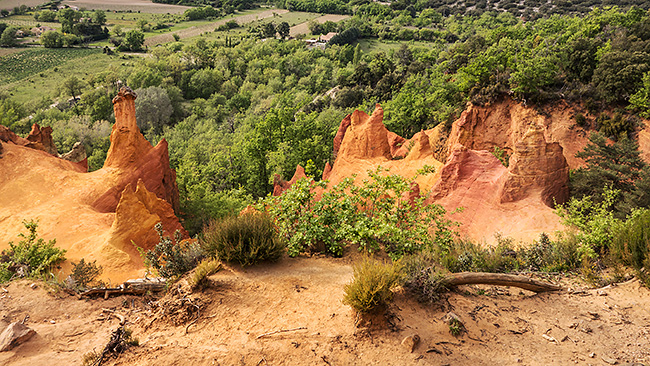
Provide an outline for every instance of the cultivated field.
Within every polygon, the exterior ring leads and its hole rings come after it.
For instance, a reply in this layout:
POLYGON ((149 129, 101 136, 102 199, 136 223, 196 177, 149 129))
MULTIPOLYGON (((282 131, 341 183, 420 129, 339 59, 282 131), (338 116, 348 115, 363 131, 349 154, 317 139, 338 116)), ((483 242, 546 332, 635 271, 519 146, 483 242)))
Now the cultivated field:
POLYGON ((0 0, 0 9, 13 9, 13 8, 21 5, 25 5, 29 7, 32 7, 40 5, 47 1, 44 0, 0 0))
MULTIPOLYGON (((67 0, 62 3, 72 6, 76 6, 90 10, 132 11, 137 12, 137 11, 149 13, 162 13, 179 14, 190 8, 186 6, 171 5, 165 4, 158 4, 145 0, 112 0, 108 1, 104 0, 67 0)), ((14 3, 18 1, 10 1, 14 3)))
POLYGON ((218 21, 198 26, 195 26, 180 30, 159 35, 147 38, 145 41, 145 45, 150 46, 158 44, 162 44, 174 41, 173 34, 177 34, 181 39, 193 37, 208 32, 213 32, 215 28, 231 20, 236 20, 240 25, 252 22, 253 21, 272 17, 277 14, 283 14, 289 11, 282 9, 274 9, 255 13, 232 17, 225 18, 218 21))
MULTIPOLYGON (((327 14, 314 19, 316 21, 322 24, 328 21, 337 22, 349 18, 349 16, 345 15, 327 14)), ((300 34, 309 34, 310 32, 308 26, 308 22, 306 22, 293 26, 290 30, 290 35, 294 37, 300 34)))

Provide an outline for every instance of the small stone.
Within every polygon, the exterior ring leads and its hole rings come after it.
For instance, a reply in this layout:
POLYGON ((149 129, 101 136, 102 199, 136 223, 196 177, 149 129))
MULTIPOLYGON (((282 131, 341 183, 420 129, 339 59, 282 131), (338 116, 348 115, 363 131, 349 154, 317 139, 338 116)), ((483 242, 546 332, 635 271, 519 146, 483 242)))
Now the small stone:
POLYGON ((593 352, 591 352, 589 355, 590 358, 593 358, 597 355, 593 352))
POLYGON ((32 283, 30 286, 30 288, 35 289, 37 288, 37 284, 36 283, 32 283))
POLYGON ((605 362, 611 365, 615 365, 617 364, 617 360, 616 359, 605 356, 601 356, 601 359, 605 362))
POLYGON ((52 324, 56 324, 57 323, 53 320, 48 321, 52 324))
POLYGON ((411 335, 404 338, 401 343, 403 347, 405 347, 409 352, 413 352, 419 343, 420 339, 419 335, 415 334, 411 335))
POLYGON ((9 325, 0 335, 0 352, 7 351, 25 342, 31 338, 36 332, 32 329, 19 322, 14 322, 9 325))
POLYGON ((608 293, 606 291, 602 290, 598 290, 597 292, 598 296, 608 296, 608 293))

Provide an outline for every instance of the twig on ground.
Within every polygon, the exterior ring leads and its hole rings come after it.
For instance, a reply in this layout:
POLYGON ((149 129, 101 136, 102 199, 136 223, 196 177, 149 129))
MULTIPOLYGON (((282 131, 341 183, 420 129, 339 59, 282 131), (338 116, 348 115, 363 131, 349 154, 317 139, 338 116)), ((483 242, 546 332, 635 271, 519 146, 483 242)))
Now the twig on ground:
POLYGON ((299 328, 287 329, 283 329, 266 333, 260 335, 255 338, 258 339, 259 339, 263 337, 279 333, 288 332, 292 331, 303 330, 308 329, 305 327, 297 327, 299 328))

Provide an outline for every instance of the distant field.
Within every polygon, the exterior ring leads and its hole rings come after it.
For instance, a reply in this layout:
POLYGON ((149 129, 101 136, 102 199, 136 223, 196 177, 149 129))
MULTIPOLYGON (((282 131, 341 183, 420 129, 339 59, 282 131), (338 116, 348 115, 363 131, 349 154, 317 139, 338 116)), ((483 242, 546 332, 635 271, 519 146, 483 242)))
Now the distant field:
POLYGON ((0 85, 0 89, 10 93, 12 99, 20 103, 32 103, 40 101, 43 98, 51 98, 56 97, 59 93, 60 88, 64 81, 71 76, 75 76, 81 80, 87 80, 92 75, 105 71, 118 68, 123 71, 134 66, 137 60, 133 58, 124 59, 120 56, 109 56, 100 52, 96 52, 86 56, 67 60, 62 62, 54 67, 50 67, 40 72, 11 83, 0 85))
POLYGON ((410 41, 408 42, 402 41, 380 40, 376 38, 368 38, 366 39, 362 39, 357 42, 360 46, 361 50, 366 53, 384 52, 387 53, 398 50, 403 44, 407 44, 411 47, 431 48, 437 45, 433 42, 415 41, 410 41))
POLYGON ((0 9, 13 9, 13 8, 21 5, 25 5, 31 7, 37 6, 42 4, 46 2, 45 0, 0 0, 0 9))
POLYGON ((5 56, 19 52, 26 50, 23 48, 0 48, 0 59, 4 56, 5 56))
MULTIPOLYGON (((322 24, 327 21, 338 22, 345 19, 349 18, 349 16, 345 15, 327 14, 314 19, 316 21, 322 24)), ((294 37, 300 34, 309 34, 310 32, 308 26, 308 22, 305 22, 291 27, 290 31, 290 35, 294 37)))
POLYGON ((160 13, 181 14, 191 7, 177 5, 159 4, 144 0, 67 0, 62 3, 72 6, 76 6, 80 8, 85 8, 89 10, 101 10, 124 11, 130 10, 135 12, 139 11, 149 13, 160 13))
POLYGON ((245 24, 257 20, 273 17, 277 14, 284 14, 289 12, 283 9, 274 9, 272 10, 266 10, 247 14, 239 16, 225 18, 218 21, 198 26, 194 26, 150 37, 145 40, 145 45, 150 46, 158 44, 162 44, 174 41, 173 34, 177 34, 181 39, 190 38, 208 32, 213 32, 215 28, 226 23, 228 21, 235 20, 240 24, 245 24))
POLYGON ((7 84, 30 76, 36 74, 64 63, 72 59, 82 57, 102 51, 95 49, 73 48, 69 49, 65 48, 58 49, 36 48, 32 48, 23 51, 0 57, 0 85, 7 84))
POLYGON ((32 15, 13 15, 6 18, 2 18, 1 22, 5 23, 12 26, 25 27, 35 27, 38 25, 47 26, 55 29, 59 29, 62 25, 60 23, 52 22, 44 22, 36 21, 32 15))

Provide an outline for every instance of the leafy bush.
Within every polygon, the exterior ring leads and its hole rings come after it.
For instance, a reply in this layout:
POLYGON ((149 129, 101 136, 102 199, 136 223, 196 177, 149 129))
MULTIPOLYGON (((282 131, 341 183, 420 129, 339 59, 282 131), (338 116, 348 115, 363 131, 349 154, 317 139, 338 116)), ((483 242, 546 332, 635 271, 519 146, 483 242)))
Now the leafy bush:
POLYGON ((213 255, 226 262, 236 262, 244 266, 251 265, 263 261, 276 261, 281 257, 285 249, 284 243, 277 235, 272 222, 268 215, 253 213, 224 219, 220 221, 213 221, 204 231, 203 243, 208 254, 213 255))
POLYGON ((193 241, 182 241, 180 232, 176 231, 173 239, 163 234, 162 223, 155 224, 155 229, 159 236, 159 243, 151 250, 145 253, 138 246, 138 249, 144 258, 146 265, 152 268, 162 277, 169 279, 179 276, 195 267, 204 255, 203 251, 199 244, 193 241))
POLYGON ((399 265, 391 264, 384 264, 372 259, 365 258, 361 263, 358 263, 353 266, 353 281, 345 286, 345 294, 343 302, 359 312, 364 313, 372 312, 386 307, 392 301, 393 295, 391 289, 400 283, 402 276, 399 265))
POLYGON ((16 244, 9 242, 9 250, 3 250, 0 260, 0 282, 5 282, 10 280, 15 277, 39 277, 49 272, 54 265, 65 260, 65 253, 66 251, 55 247, 56 241, 55 239, 46 242, 41 238, 37 238, 37 234, 38 222, 24 220, 23 225, 30 232, 26 235, 20 232, 19 237, 24 238, 16 244))
POLYGON ((636 210, 631 216, 616 232, 613 239, 611 252, 614 259, 639 270, 642 280, 648 285, 650 282, 647 272, 650 268, 650 209, 636 210))
POLYGON ((325 189, 326 182, 315 182, 311 179, 299 179, 291 188, 278 197, 268 197, 257 207, 261 210, 267 209, 278 226, 280 235, 287 241, 289 255, 294 256, 306 251, 328 252, 336 256, 342 256, 345 245, 352 244, 371 252, 383 249, 394 259, 399 258, 405 254, 417 252, 426 247, 440 246, 446 247, 456 235, 452 229, 453 223, 444 218, 445 210, 437 204, 425 205, 423 196, 410 201, 403 196, 411 189, 411 182, 398 175, 381 176, 382 168, 376 170, 368 172, 370 179, 364 180, 360 186, 354 186, 354 180, 349 178, 322 193, 320 199, 316 200, 316 189, 325 189))

